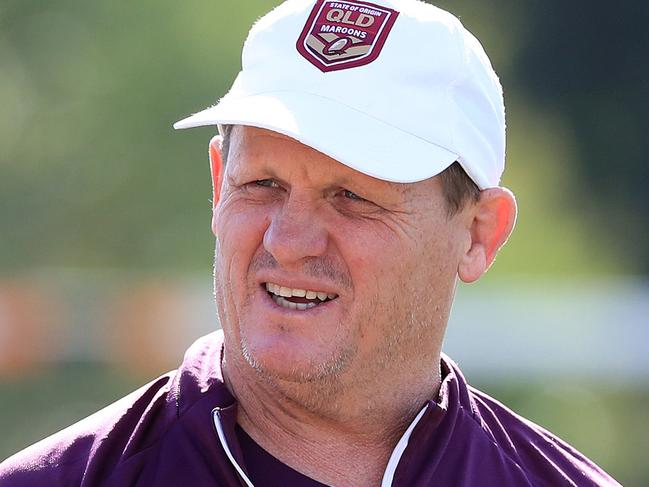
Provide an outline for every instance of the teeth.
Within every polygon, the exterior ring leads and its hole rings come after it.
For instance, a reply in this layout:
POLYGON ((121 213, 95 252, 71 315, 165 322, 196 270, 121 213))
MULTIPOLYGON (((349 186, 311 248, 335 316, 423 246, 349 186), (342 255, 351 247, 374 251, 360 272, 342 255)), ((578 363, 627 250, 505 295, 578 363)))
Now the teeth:
POLYGON ((292 295, 292 289, 285 287, 281 287, 279 291, 279 295, 285 297, 291 297, 292 295))
POLYGON ((319 302, 323 302, 328 299, 332 300, 338 297, 338 295, 334 293, 328 293, 320 291, 315 291, 300 289, 294 289, 269 282, 265 284, 266 290, 270 293, 277 304, 289 309, 306 310, 315 307, 319 302), (299 297, 311 300, 318 300, 318 302, 310 303, 294 303, 284 298, 299 297))
POLYGON ((287 300, 280 296, 275 295, 271 297, 277 304, 285 308, 289 309, 305 311, 305 310, 310 309, 317 305, 314 303, 294 303, 287 300))
POLYGON ((268 291, 279 296, 281 287, 277 285, 269 282, 270 283, 266 283, 266 287, 267 291, 268 291))
POLYGON ((277 296, 286 297, 300 297, 312 300, 319 299, 320 301, 324 301, 328 299, 334 299, 338 297, 338 295, 334 293, 328 293, 320 291, 315 291, 300 289, 294 289, 269 282, 265 286, 267 291, 277 296))

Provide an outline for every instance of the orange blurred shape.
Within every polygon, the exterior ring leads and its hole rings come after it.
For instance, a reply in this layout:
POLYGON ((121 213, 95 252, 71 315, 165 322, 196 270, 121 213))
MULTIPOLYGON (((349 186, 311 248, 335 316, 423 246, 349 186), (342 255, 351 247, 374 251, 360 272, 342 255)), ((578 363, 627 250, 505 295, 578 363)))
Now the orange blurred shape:
POLYGON ((25 280, 2 280, 0 284, 0 376, 5 377, 22 375, 61 358, 61 336, 65 325, 63 300, 55 298, 51 290, 25 280))
POLYGON ((183 352, 186 347, 184 324, 187 322, 189 313, 185 292, 181 286, 154 280, 123 291, 117 298, 110 316, 107 329, 111 331, 111 340, 113 344, 113 357, 119 365, 144 373, 160 373, 177 366, 182 359, 183 352))

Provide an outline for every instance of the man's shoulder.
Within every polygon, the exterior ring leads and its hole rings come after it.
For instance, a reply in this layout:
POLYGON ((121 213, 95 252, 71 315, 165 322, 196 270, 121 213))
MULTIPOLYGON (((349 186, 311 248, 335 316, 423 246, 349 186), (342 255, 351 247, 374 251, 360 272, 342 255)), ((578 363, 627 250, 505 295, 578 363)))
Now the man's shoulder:
MULTIPOLYGON (((133 452, 142 445, 133 444, 134 435, 148 418, 147 411, 160 410, 160 406, 166 402, 173 373, 162 376, 101 410, 17 453, 0 464, 0 481, 12 480, 11 485, 34 485, 33 480, 42 481, 49 480, 52 485, 75 483, 75 479, 80 479, 96 455, 119 451, 126 452, 133 452)), ((147 422, 156 429, 161 429, 165 426, 159 422, 147 422)), ((154 437, 160 431, 149 431, 148 438, 154 437)))
POLYGON ((591 460, 554 434, 528 419, 523 417, 489 395, 467 384, 466 388, 471 405, 471 416, 492 443, 512 465, 521 470, 533 485, 607 486, 608 487, 619 486, 617 482, 591 460))
POLYGON ((211 397, 217 401, 227 392, 221 380, 219 363, 220 353, 220 337, 212 334, 199 340, 187 351, 183 363, 178 369, 161 376, 103 409, 67 428, 31 446, 0 463, 0 485, 23 486, 81 485, 81 479, 98 478, 107 479, 113 470, 145 452, 152 454, 155 446, 163 439, 168 431, 209 392, 211 397))

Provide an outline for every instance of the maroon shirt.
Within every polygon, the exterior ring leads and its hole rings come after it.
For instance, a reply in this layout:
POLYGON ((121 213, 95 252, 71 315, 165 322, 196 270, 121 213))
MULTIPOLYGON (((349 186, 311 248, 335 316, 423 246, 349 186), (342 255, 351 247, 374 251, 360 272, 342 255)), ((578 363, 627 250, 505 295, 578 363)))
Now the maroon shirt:
POLYGON ((321 483, 306 476, 284 464, 278 460, 260 446, 237 424, 236 431, 243 455, 244 462, 248 468, 248 477, 254 485, 269 487, 326 487, 326 485, 321 483))
MULTIPOLYGON (((258 465, 246 466, 251 454, 245 454, 236 432, 237 403, 223 382, 220 364, 223 343, 222 332, 216 332, 200 339, 189 349, 181 366, 95 414, 9 458, 0 464, 0 486, 5 487, 36 487, 79 486, 83 487, 170 486, 182 487, 255 485, 249 478, 258 465)), ((620 486, 617 482, 577 451, 537 425, 517 415, 490 397, 468 386, 459 369, 447 356, 442 357, 443 382, 437 400, 428 402, 410 426, 394 450, 383 479, 383 486, 478 486, 482 487, 533 486, 620 486)))

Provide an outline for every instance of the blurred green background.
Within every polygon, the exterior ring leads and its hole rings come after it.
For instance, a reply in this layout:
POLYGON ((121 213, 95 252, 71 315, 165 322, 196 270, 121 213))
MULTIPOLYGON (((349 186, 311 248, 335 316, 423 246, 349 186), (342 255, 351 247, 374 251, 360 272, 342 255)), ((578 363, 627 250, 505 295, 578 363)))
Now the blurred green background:
MULTIPOLYGON (((178 352, 143 358, 123 350, 137 327, 138 340, 164 348, 180 342, 183 348, 216 320, 208 303, 213 242, 209 227, 211 208, 206 145, 215 131, 209 127, 174 134, 171 123, 214 102, 227 91, 240 66, 240 48, 250 25, 279 1, 141 0, 137 2, 0 0, 0 346, 0 459, 104 405, 180 360, 178 352), (159 332, 151 315, 152 303, 170 303, 178 294, 187 297, 170 314, 180 321, 165 330, 163 343, 150 339, 159 332)), ((539 0, 444 0, 435 3, 455 13, 482 42, 503 82, 508 113, 508 166, 503 182, 517 194, 521 214, 515 233, 488 276, 470 292, 491 292, 508 302, 508 289, 531 288, 540 309, 553 306, 558 296, 549 292, 560 282, 568 298, 576 290, 623 285, 621 296, 634 296, 621 313, 612 313, 600 335, 622 337, 609 357, 605 347, 596 353, 582 340, 592 334, 585 319, 559 353, 584 356, 576 369, 570 362, 551 372, 519 362, 521 373, 512 375, 508 361, 487 370, 468 355, 464 358, 474 383, 570 441, 626 485, 649 485, 649 409, 649 371, 637 338, 649 325, 646 285, 649 268, 649 35, 649 2, 636 0, 622 2, 539 0), (624 364, 619 374, 601 374, 612 357, 624 364), (540 281, 548 283, 541 291, 533 286, 540 281)), ((460 313, 450 347, 460 355, 481 323, 460 313)), ((521 344, 526 344, 524 310, 501 318, 520 323, 521 344)), ((562 334, 567 324, 547 323, 547 335, 562 334)), ((590 293, 581 302, 598 302, 590 293)))

